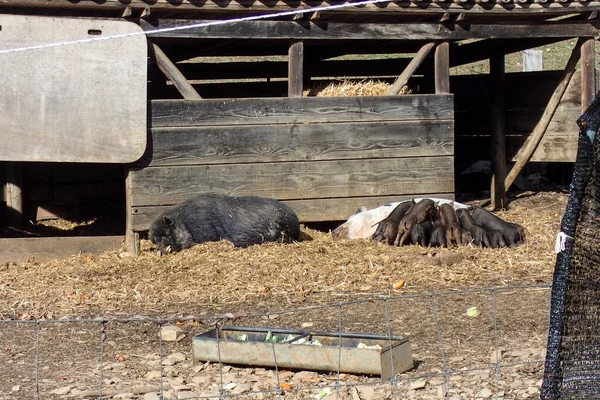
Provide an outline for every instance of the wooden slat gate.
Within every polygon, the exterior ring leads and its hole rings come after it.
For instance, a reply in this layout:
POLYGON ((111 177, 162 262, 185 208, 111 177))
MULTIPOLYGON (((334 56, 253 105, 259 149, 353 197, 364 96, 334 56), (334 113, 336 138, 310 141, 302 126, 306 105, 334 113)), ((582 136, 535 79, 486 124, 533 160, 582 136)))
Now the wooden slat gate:
POLYGON ((186 101, 182 100, 152 100, 147 153, 137 162, 129 166, 127 181, 127 228, 128 248, 137 252, 138 232, 146 231, 157 214, 171 206, 200 193, 213 192, 234 195, 257 195, 282 200, 294 209, 302 222, 344 220, 360 206, 374 207, 392 201, 419 196, 454 197, 454 128, 452 95, 409 95, 405 96, 239 99, 186 101))

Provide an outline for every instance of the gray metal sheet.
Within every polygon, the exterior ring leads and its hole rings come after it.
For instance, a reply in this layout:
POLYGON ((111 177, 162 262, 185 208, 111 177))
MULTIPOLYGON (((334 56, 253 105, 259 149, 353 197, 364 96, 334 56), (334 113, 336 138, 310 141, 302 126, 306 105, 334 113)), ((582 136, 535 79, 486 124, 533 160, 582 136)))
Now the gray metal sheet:
POLYGON ((7 15, 0 15, 0 62, 2 66, 0 84, 0 160, 17 161, 93 162, 122 163, 135 161, 142 155, 146 146, 146 107, 147 43, 139 25, 127 21, 7 15), (3 50, 59 43, 133 33, 132 36, 4 53, 3 50))

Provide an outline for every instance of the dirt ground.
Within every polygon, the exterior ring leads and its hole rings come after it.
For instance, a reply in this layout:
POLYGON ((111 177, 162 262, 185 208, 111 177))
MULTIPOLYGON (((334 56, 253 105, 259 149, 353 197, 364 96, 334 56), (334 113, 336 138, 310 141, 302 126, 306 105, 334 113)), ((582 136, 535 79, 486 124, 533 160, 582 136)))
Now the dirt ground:
POLYGON ((119 251, 92 256, 80 255, 57 261, 0 264, 0 399, 36 398, 36 374, 41 398, 82 398, 96 396, 102 381, 103 397, 153 399, 162 381, 164 398, 218 397, 219 389, 238 398, 277 398, 276 389, 284 382, 284 398, 399 399, 539 398, 548 321, 549 291, 555 259, 553 244, 567 200, 566 192, 528 192, 517 195, 508 211, 497 213, 505 220, 522 224, 527 229, 528 243, 518 248, 482 249, 467 247, 452 249, 429 249, 413 246, 398 248, 381 244, 374 245, 365 240, 333 240, 329 233, 308 229, 303 230, 311 239, 288 245, 274 243, 239 249, 226 242, 203 244, 180 253, 159 257, 145 240, 142 254, 136 258, 119 251), (415 369, 397 375, 397 386, 373 376, 281 370, 192 362, 192 336, 210 330, 217 316, 227 317, 223 323, 229 325, 409 336, 415 369), (160 326, 178 325, 182 332, 180 341, 159 341, 160 326), (162 317, 164 321, 146 319, 125 323, 118 319, 133 316, 162 317), (467 317, 466 310, 476 306, 479 315, 467 317), (101 316, 109 322, 84 320, 101 316), (405 286, 394 290, 394 285, 403 279, 405 286), (176 317, 187 317, 185 322, 175 323, 176 317))

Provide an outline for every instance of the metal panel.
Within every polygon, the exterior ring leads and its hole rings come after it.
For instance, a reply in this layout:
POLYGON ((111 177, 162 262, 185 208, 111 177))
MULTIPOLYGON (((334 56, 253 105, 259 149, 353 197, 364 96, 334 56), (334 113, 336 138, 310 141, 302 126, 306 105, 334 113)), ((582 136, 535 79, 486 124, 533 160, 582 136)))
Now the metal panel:
POLYGON ((0 83, 0 160, 19 161, 92 162, 121 163, 136 161, 143 153, 146 146, 146 103, 147 44, 141 28, 135 24, 125 21, 7 15, 0 15, 0 61, 2 68, 0 83), (42 46, 21 51, 2 52, 10 49, 21 49, 33 46, 42 46), (97 40, 124 33, 132 36, 97 40), (65 43, 78 40, 83 41, 79 43, 65 43))
POLYGON ((282 329, 272 329, 248 327, 221 327, 218 331, 214 329, 193 338, 193 353, 196 360, 260 366, 276 366, 283 368, 303 369, 380 375, 384 381, 392 377, 392 371, 397 374, 412 368, 413 362, 408 338, 397 336, 390 337, 379 335, 326 332, 313 332, 282 329), (300 337, 312 341, 317 340, 322 344, 318 346, 295 343, 300 337), (265 341, 269 331, 285 342, 274 343, 265 341), (380 349, 356 347, 361 343, 368 346, 379 345, 380 349), (244 341, 236 340, 243 333, 247 337, 244 341), (284 340, 287 335, 296 337, 289 341, 284 340))

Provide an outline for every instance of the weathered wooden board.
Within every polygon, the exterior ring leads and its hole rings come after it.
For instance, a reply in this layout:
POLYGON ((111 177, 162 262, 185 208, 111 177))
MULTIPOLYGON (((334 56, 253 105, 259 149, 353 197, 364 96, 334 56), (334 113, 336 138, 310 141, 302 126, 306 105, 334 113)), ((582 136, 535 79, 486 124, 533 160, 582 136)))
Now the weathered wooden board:
MULTIPOLYGON (((285 200, 284 202, 294 210, 301 222, 309 221, 311 222, 334 221, 340 221, 345 220, 357 211, 359 207, 365 206, 369 209, 377 207, 386 204, 403 200, 421 197, 443 198, 454 199, 454 192, 450 193, 428 193, 404 195, 365 197, 356 197, 332 199, 285 200)), ((157 215, 171 207, 172 206, 146 206, 132 208, 132 230, 138 232, 147 231, 151 223, 157 215)))
POLYGON ((401 24, 369 23, 335 23, 283 21, 238 21, 219 25, 201 26, 211 21, 193 21, 200 26, 183 29, 153 32, 156 28, 191 25, 190 20, 159 20, 156 27, 147 27, 148 36, 152 38, 179 38, 250 39, 264 39, 331 40, 335 39, 368 40, 378 40, 384 37, 392 37, 397 40, 452 40, 502 38, 532 38, 594 36, 598 36, 598 30, 592 21, 580 21, 573 23, 564 23, 506 24, 473 23, 465 25, 453 24, 451 28, 432 23, 405 23, 401 24))
POLYGON ((365 122, 325 124, 292 124, 285 128, 280 125, 268 125, 226 126, 183 128, 157 128, 152 130, 152 145, 136 165, 160 166, 226 163, 326 160, 355 158, 359 159, 393 157, 454 155, 453 120, 440 121, 365 122))
POLYGON ((230 99, 197 101, 175 100, 152 100, 151 119, 153 128, 166 127, 231 125, 270 124, 290 124, 328 122, 375 121, 441 119, 453 119, 452 95, 407 95, 405 96, 374 96, 356 97, 350 102, 345 98, 328 97, 255 99, 230 99))
POLYGON ((57 237, 35 238, 6 238, 0 239, 0 262, 22 262, 32 258, 41 261, 45 261, 55 259, 62 258, 81 253, 83 255, 101 253, 106 251, 117 250, 121 247, 123 240, 123 236, 97 236, 93 237, 57 237))
POLYGON ((2 78, 0 82, 0 160, 29 161, 120 163, 136 161, 143 153, 146 145, 146 94, 147 44, 143 34, 104 40, 88 41, 116 35, 142 33, 139 26, 129 22, 119 21, 8 15, 0 13, 0 60, 2 64, 2 78), (6 52, 2 51, 26 48, 30 46, 39 46, 29 50, 6 52), (64 42, 83 41, 76 44, 64 42))
POLYGON ((200 193, 213 192, 234 195, 255 195, 283 200, 335 198, 421 193, 451 193, 454 189, 453 155, 438 157, 420 157, 354 160, 342 160, 311 162, 282 162, 278 163, 207 165, 164 167, 153 167, 130 171, 131 185, 131 206, 139 206, 174 204, 200 193))

